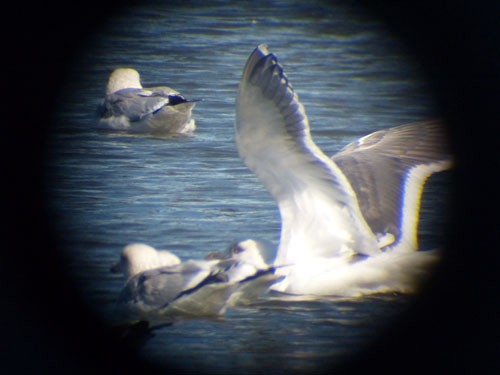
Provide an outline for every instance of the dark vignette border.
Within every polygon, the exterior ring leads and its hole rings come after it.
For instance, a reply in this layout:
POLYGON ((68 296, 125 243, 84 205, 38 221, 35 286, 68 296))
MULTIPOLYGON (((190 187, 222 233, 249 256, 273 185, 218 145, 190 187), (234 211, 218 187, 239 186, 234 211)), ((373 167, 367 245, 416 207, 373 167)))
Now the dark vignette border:
MULTIPOLYGON (((500 366, 497 339, 500 335, 497 315, 499 282, 498 227, 496 173, 500 164, 498 154, 498 85, 500 81, 500 32, 496 18, 500 10, 500 4, 480 0, 466 6, 464 1, 442 1, 424 0, 412 2, 382 0, 377 2, 359 1, 382 19, 393 32, 399 35, 426 71, 437 96, 439 106, 448 123, 458 164, 455 182, 456 195, 449 259, 435 276, 433 289, 396 322, 398 328, 372 345, 336 372, 351 373, 378 370, 388 373, 412 372, 439 373, 498 373, 500 366)), ((125 348, 116 347, 108 330, 86 307, 70 284, 60 281, 66 279, 57 254, 57 243, 51 235, 50 220, 45 207, 43 186, 45 146, 58 91, 88 37, 112 17, 116 1, 77 0, 69 3, 13 2, 6 6, 2 26, 5 86, 4 91, 2 150, 3 244, 0 254, 0 281, 3 300, 1 312, 2 334, 0 358, 1 373, 51 373, 94 374, 139 372, 150 373, 155 370, 133 360, 125 348), (43 95, 35 87, 44 87, 43 95)), ((132 1, 119 1, 121 8, 132 1)))

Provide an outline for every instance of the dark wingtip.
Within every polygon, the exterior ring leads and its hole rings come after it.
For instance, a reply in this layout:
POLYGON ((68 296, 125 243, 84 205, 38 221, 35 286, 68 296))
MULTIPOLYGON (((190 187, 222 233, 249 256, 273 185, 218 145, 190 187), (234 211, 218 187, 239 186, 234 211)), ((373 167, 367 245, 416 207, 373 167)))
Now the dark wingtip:
POLYGON ((269 53, 268 45, 265 43, 261 43, 256 47, 255 51, 259 51, 264 55, 268 55, 269 53))
POLYGON ((266 44, 259 44, 250 55, 247 61, 243 71, 243 80, 249 80, 252 73, 255 69, 255 66, 264 58, 270 54, 270 53, 266 44))

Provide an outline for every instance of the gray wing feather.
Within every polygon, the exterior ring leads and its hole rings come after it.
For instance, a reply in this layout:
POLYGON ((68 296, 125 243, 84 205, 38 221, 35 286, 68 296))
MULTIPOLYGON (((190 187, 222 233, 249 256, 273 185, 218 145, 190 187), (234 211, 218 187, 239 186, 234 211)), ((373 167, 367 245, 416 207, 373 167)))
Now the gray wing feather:
POLYGON ((109 95, 105 98, 101 108, 101 117, 107 118, 113 116, 125 116, 132 122, 139 121, 146 116, 156 112, 162 108, 169 104, 169 98, 161 93, 154 94, 156 93, 154 91, 138 89, 132 89, 123 89, 109 95))
POLYGON ((255 173, 277 202, 282 216, 282 231, 277 261, 286 263, 288 259, 306 256, 306 252, 314 253, 319 256, 337 255, 345 244, 367 254, 372 254, 378 251, 373 235, 362 217, 355 199, 355 195, 342 172, 316 145, 311 138, 308 121, 304 108, 277 59, 264 45, 260 45, 250 56, 244 69, 239 89, 236 106, 236 140, 239 152, 246 165, 255 173))
POLYGON ((166 306, 180 296, 185 295, 187 291, 196 290, 198 286, 207 284, 208 279, 212 282, 218 282, 213 277, 222 271, 220 268, 202 266, 194 262, 189 261, 178 265, 159 268, 143 272, 131 278, 124 287, 118 299, 118 303, 133 304, 141 305, 143 309, 148 310, 162 308, 166 306))
POLYGON ((395 237, 394 245, 398 243, 403 234, 404 215, 414 215, 418 219, 420 207, 420 197, 424 183, 430 174, 449 168, 451 164, 451 154, 447 141, 446 130, 440 120, 413 123, 375 132, 348 145, 332 158, 348 179, 356 195, 360 209, 366 221, 374 233, 382 234, 389 233, 395 237), (405 207, 405 193, 407 193, 409 177, 412 170, 420 166, 426 167, 423 172, 417 175, 410 182, 415 185, 415 207, 405 207))

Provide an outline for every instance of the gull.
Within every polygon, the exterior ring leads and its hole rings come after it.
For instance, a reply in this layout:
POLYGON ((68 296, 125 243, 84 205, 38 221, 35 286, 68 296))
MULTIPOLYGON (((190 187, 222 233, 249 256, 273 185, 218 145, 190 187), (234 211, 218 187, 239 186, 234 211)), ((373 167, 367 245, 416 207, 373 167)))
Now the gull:
POLYGON ((331 158, 325 155, 312 140, 305 110, 275 55, 271 54, 266 45, 259 45, 249 57, 243 71, 236 102, 235 139, 240 156, 249 169, 253 171, 278 204, 281 218, 281 236, 274 265, 278 267, 276 273, 286 277, 272 288, 288 294, 353 296, 385 292, 414 292, 420 279, 439 258, 439 251, 418 251, 417 232, 421 195, 425 181, 433 173, 451 168, 452 158, 446 143, 446 135, 441 122, 433 120, 413 123, 376 132, 351 143, 331 158))
POLYGON ((134 68, 118 68, 113 71, 108 80, 105 97, 99 106, 98 111, 100 122, 106 126, 116 130, 127 130, 131 132, 176 133, 192 133, 195 129, 195 121, 191 117, 195 102, 188 100, 177 91, 167 86, 147 88, 142 87, 139 74, 134 68))
POLYGON ((276 273, 278 267, 270 266, 264 261, 259 243, 252 239, 248 239, 237 243, 230 248, 231 258, 236 261, 233 267, 229 268, 226 272, 229 282, 238 282, 240 286, 231 295, 227 302, 227 306, 237 306, 250 305, 269 290, 271 286, 284 278, 276 273))
POLYGON ((111 272, 116 273, 122 273, 127 281, 131 278, 131 277, 144 271, 165 266, 173 266, 181 263, 181 260, 173 253, 167 250, 158 250, 146 244, 140 243, 133 243, 125 246, 122 251, 120 258, 120 261, 112 265, 111 272))
POLYGON ((121 318, 127 320, 139 319, 159 321, 173 321, 179 318, 217 316, 223 315, 228 306, 245 305, 251 303, 267 290, 275 282, 282 278, 275 275, 275 268, 267 265, 259 253, 259 249, 255 241, 249 240, 235 245, 232 249, 231 256, 200 260, 189 260, 183 263, 176 255, 166 250, 157 250, 148 245, 139 243, 131 244, 124 247, 119 262, 112 267, 112 272, 120 272, 124 274, 126 282, 118 297, 117 310, 121 318))
POLYGON ((225 268, 221 266, 222 260, 189 260, 183 263, 172 253, 166 250, 158 251, 147 244, 133 244, 125 246, 120 257, 120 262, 112 267, 112 271, 123 273, 126 279, 126 283, 120 292, 116 305, 117 317, 122 320, 149 320, 163 322, 168 322, 187 317, 211 317, 222 315, 226 309, 226 301, 238 285, 226 282, 227 278, 222 273, 225 268))

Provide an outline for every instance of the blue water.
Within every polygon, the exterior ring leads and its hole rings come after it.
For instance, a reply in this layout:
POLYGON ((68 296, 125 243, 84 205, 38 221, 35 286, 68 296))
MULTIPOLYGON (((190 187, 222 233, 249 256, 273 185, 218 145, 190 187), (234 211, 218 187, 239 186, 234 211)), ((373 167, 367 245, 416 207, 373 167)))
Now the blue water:
MULTIPOLYGON (((300 3, 277 2, 264 6, 248 0, 230 6, 224 1, 201 1, 176 6, 159 3, 124 9, 88 38, 72 69, 55 116, 50 142, 47 185, 55 232, 61 242, 68 268, 87 303, 112 324, 114 302, 122 285, 122 279, 109 273, 109 266, 117 260, 122 247, 129 242, 145 242, 159 248, 169 248, 183 259, 201 258, 211 251, 226 249, 232 242, 246 238, 257 238, 277 247, 281 221, 273 200, 239 158, 233 139, 234 105, 239 79, 247 57, 258 44, 265 42, 281 61, 308 114, 315 141, 329 156, 354 139, 376 130, 439 115, 428 87, 415 63, 409 58, 405 47, 378 22, 362 9, 340 6, 333 7, 312 1, 300 3), (139 70, 144 86, 160 84, 172 86, 189 98, 202 99, 193 112, 198 128, 194 136, 162 137, 130 135, 99 129, 95 115, 109 73, 118 66, 134 67, 139 70)), ((145 361, 162 364, 174 362, 187 369, 242 370, 314 370, 331 363, 341 363, 376 338, 378 333, 390 328, 390 318, 407 308, 411 296, 379 296, 346 300, 327 299, 307 302, 283 302, 274 294, 252 307, 232 310, 220 321, 194 320, 159 329, 138 353, 145 361)), ((422 247, 431 248, 441 244, 446 220, 444 179, 438 175, 427 185, 422 213, 420 240, 422 247)))

